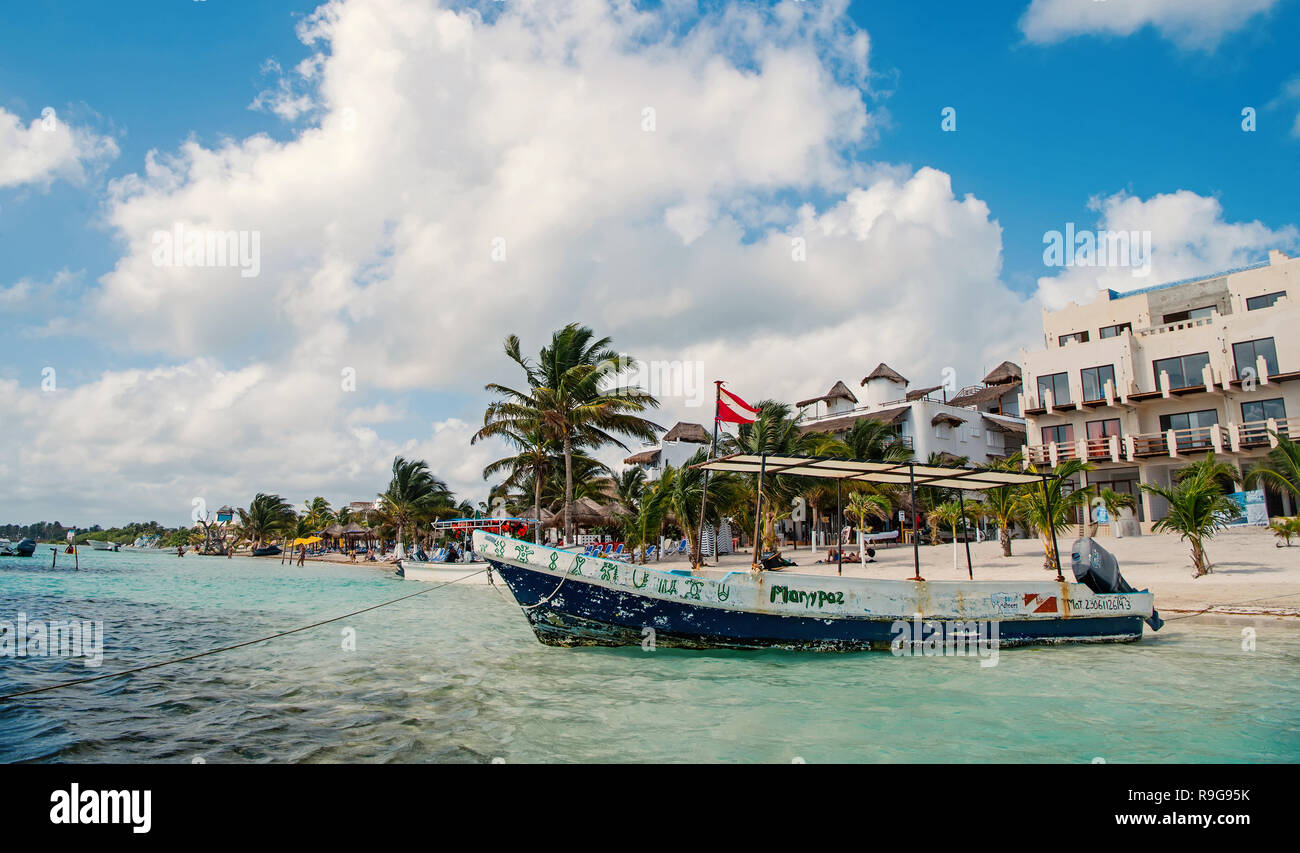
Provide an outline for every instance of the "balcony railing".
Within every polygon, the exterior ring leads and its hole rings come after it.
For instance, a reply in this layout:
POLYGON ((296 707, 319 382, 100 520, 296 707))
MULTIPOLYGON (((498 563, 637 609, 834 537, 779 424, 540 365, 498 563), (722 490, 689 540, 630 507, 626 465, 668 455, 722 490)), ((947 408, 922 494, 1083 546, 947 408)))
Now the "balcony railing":
POLYGON ((1171 457, 1213 450, 1222 453, 1276 446, 1278 440, 1273 436, 1300 437, 1300 416, 1224 425, 1219 424, 1158 432, 1084 439, 1079 441, 1030 445, 1025 448, 1025 458, 1031 464, 1053 466, 1064 460, 1083 457, 1092 462, 1117 462, 1164 456, 1171 457))
POLYGON ((1238 446, 1242 448, 1269 446, 1274 443, 1271 433, 1292 438, 1300 435, 1300 417, 1251 421, 1242 423, 1237 427, 1239 442, 1238 446))

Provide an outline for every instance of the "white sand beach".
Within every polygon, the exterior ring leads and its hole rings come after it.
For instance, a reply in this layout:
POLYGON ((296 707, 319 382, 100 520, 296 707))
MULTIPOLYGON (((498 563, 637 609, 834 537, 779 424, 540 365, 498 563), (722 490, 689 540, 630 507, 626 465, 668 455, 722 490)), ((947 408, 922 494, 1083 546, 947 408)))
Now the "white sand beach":
MULTIPOLYGON (((1097 542, 1116 556, 1125 579, 1134 587, 1151 589, 1161 612, 1205 612, 1219 614, 1300 616, 1300 545, 1279 548, 1271 531, 1261 528, 1236 528, 1222 531, 1206 545, 1214 567, 1210 575, 1194 579, 1188 545, 1173 535, 1153 534, 1127 538, 1097 537, 1097 542)), ((1003 557, 999 542, 970 543, 975 579, 1031 579, 1055 576, 1043 569, 1043 549, 1036 540, 1015 539, 1012 544, 1013 557, 1003 557)), ((863 565, 848 563, 843 567, 846 575, 905 579, 913 575, 913 550, 910 545, 876 548, 876 562, 863 565)), ((964 545, 958 545, 958 569, 953 569, 953 546, 920 546, 921 573, 928 580, 953 580, 967 576, 964 545)), ((782 552, 799 565, 790 571, 834 574, 836 566, 814 562, 825 557, 825 549, 814 553, 805 548, 782 552)), ((1059 538, 1066 578, 1073 580, 1068 562, 1070 545, 1078 532, 1073 527, 1059 538)), ((747 553, 722 558, 723 567, 749 564, 747 553)))

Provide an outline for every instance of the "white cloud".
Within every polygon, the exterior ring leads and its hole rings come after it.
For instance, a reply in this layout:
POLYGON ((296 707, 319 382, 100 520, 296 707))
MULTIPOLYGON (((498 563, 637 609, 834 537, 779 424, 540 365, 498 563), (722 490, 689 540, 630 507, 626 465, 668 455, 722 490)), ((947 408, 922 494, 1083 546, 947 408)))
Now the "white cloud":
POLYGON ((77 182, 84 178, 86 166, 113 159, 118 153, 117 145, 111 138, 69 125, 60 118, 52 108, 45 108, 41 117, 33 119, 25 128, 19 116, 0 108, 0 188, 15 187, 28 184, 44 186, 59 178, 77 182))
POLYGON ((1020 21, 1021 30, 1030 41, 1040 43, 1055 43, 1077 35, 1092 34, 1128 36, 1145 27, 1152 26, 1163 36, 1185 49, 1211 50, 1226 36, 1242 28, 1255 16, 1270 11, 1280 0, 1126 0, 1033 0, 1020 21))
MULTIPOLYGON (((727 7, 693 22, 687 3, 647 12, 598 0, 486 5, 484 15, 401 0, 329 3, 299 30, 317 54, 298 66, 294 87, 317 104, 289 142, 256 136, 208 148, 192 139, 173 152, 151 152, 142 172, 113 182, 104 217, 125 248, 85 308, 97 333, 162 363, 150 371, 116 371, 51 394, 12 384, 2 390, 18 402, 0 425, 0 440, 21 450, 0 459, 7 481, 23 484, 0 498, 0 517, 52 517, 74 511, 102 523, 147 515, 172 524, 187 518, 192 497, 239 504, 259 490, 344 500, 381 490, 395 452, 423 458, 458 491, 476 500, 487 492, 480 473, 500 448, 468 444, 488 380, 517 381, 500 343, 512 331, 534 352, 552 330, 576 319, 640 358, 703 361, 707 380, 724 377, 745 397, 800 399, 842 378, 853 386, 879 361, 888 361, 916 384, 937 384, 950 365, 965 385, 1039 335, 1037 309, 1001 284, 1001 229, 982 200, 954 195, 948 174, 933 169, 859 164, 843 154, 870 142, 875 119, 863 101, 870 41, 847 21, 844 1, 727 7), (236 268, 155 267, 151 234, 174 226, 260 232, 261 276, 245 279, 236 268), (408 441, 386 439, 408 392, 432 390, 468 399, 464 411, 444 411, 408 441), (340 392, 340 370, 354 368, 357 393, 340 392), (643 130, 646 107, 654 109, 654 130, 643 130)), ((708 421, 708 410, 669 397, 657 419, 708 421)))
MULTIPOLYGON (((1271 248, 1293 248, 1300 244, 1300 232, 1293 224, 1273 229, 1260 222, 1226 222, 1220 200, 1186 190, 1156 195, 1145 200, 1123 192, 1092 200, 1090 207, 1099 214, 1095 230, 1151 232, 1150 273, 1136 278, 1131 267, 1118 266, 1102 267, 1072 266, 1057 275, 1039 278, 1038 295, 1047 307, 1054 309, 1073 301, 1089 302, 1101 287, 1121 292, 1230 269, 1263 260, 1271 248)), ((1089 228, 1088 224, 1079 224, 1080 229, 1089 228)))

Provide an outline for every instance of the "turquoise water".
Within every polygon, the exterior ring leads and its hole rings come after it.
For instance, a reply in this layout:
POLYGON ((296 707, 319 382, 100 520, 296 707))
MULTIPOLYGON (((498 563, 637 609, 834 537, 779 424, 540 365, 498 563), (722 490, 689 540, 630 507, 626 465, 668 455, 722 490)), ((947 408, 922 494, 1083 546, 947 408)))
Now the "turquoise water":
MULTIPOLYGON (((1135 645, 1002 650, 995 668, 964 658, 897 658, 885 653, 831 655, 810 653, 548 648, 537 643, 516 605, 491 588, 451 586, 338 623, 207 658, 0 704, 0 760, 80 762, 581 762, 586 761, 937 762, 1296 762, 1300 756, 1300 629, 1259 622, 1255 652, 1242 651, 1242 627, 1181 619, 1135 645), (355 630, 356 651, 344 650, 343 628, 355 630)), ((49 568, 49 551, 42 545, 32 559, 0 558, 0 619, 102 619, 105 635, 104 662, 97 670, 64 658, 0 658, 0 693, 121 669, 262 636, 401 596, 422 587, 366 565, 282 566, 274 560, 224 559, 151 552, 85 553, 80 572, 49 568)))

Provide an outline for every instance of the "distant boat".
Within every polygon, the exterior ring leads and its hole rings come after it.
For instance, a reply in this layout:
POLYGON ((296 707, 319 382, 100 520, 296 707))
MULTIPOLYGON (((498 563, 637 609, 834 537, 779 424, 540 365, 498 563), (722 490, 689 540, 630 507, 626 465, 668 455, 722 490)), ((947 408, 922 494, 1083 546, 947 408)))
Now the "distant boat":
POLYGON ((7 539, 0 539, 0 556, 7 556, 28 557, 32 556, 36 548, 36 544, 32 538, 24 538, 18 542, 14 543, 7 539))
POLYGON ((252 552, 252 556, 256 557, 267 556, 274 556, 282 553, 282 549, 276 545, 270 545, 259 548, 255 548, 252 552))
POLYGON ((130 547, 137 549, 159 549, 161 540, 161 535, 141 535, 134 541, 130 547))
POLYGON ((87 543, 91 545, 94 550, 105 551, 118 551, 121 549, 119 544, 107 541, 88 539, 87 543))

